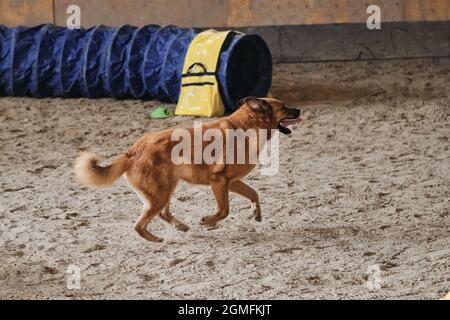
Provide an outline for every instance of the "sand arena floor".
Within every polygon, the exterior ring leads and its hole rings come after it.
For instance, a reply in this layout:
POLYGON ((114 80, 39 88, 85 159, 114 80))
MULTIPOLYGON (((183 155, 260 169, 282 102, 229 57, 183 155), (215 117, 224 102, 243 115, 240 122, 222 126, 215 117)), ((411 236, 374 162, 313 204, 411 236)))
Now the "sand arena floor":
POLYGON ((272 298, 276 299, 323 298, 327 299, 380 298, 442 298, 450 289, 450 65, 421 61, 410 62, 283 65, 276 66, 273 95, 303 108, 305 121, 290 137, 282 136, 280 174, 265 178, 256 171, 246 179, 261 195, 263 219, 261 223, 247 219, 250 214, 250 203, 236 195, 231 195, 231 215, 211 231, 199 225, 201 216, 215 212, 215 202, 209 188, 180 185, 172 201, 173 213, 190 226, 191 230, 185 234, 177 232, 158 220, 149 226, 154 234, 164 236, 166 241, 160 244, 144 242, 132 229, 141 208, 140 201, 121 179, 113 188, 93 191, 77 186, 72 175, 72 162, 80 150, 91 150, 109 159, 124 151, 144 133, 177 125, 192 125, 193 118, 177 117, 166 120, 151 120, 148 116, 156 102, 71 99, 0 98, 0 298, 50 299, 61 298, 144 298, 159 299, 182 298, 272 298), (66 285, 68 265, 77 265, 81 271, 81 289, 69 290, 66 285), (381 289, 367 286, 378 267, 380 271, 381 289))

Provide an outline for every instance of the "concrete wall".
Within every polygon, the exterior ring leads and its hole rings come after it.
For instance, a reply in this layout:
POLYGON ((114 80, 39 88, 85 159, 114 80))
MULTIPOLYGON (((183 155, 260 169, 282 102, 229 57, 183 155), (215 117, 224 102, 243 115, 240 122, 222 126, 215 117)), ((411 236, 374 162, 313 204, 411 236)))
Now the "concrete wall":
POLYGON ((247 33, 256 33, 262 36, 269 46, 275 62, 305 62, 427 58, 450 58, 450 0, 0 0, 0 23, 11 26, 22 25, 34 25, 42 23, 54 23, 65 26, 67 17, 66 10, 69 5, 76 4, 82 9, 81 21, 84 28, 100 24, 111 25, 131 24, 135 25, 154 24, 164 25, 172 24, 184 27, 213 27, 225 29, 237 29, 247 33), (366 9, 369 4, 378 4, 382 9, 382 30, 368 30, 364 23, 368 16, 366 9))
POLYGON ((214 26, 218 27, 226 25, 227 20, 228 4, 228 0, 146 0, 55 0, 56 25, 64 25, 67 18, 66 9, 69 4, 78 4, 82 11, 81 20, 83 26, 87 27, 100 24, 109 25, 113 25, 130 24, 134 25, 155 24, 163 25, 170 24, 189 27, 194 26, 214 26))
POLYGON ((370 1, 358 0, 282 0, 275 1, 265 0, 229 0, 228 26, 285 25, 308 24, 306 25, 339 23, 352 23, 365 22, 368 15, 365 11, 370 4, 375 4, 380 6, 382 13, 382 21, 422 21, 450 20, 450 0, 374 0, 370 1))
POLYGON ((444 0, 283 0, 132 0, 0 0, 0 23, 12 26, 21 24, 30 25, 47 22, 52 22, 63 26, 67 18, 66 9, 69 4, 78 4, 82 10, 82 25, 87 27, 99 24, 118 25, 127 23, 137 25, 152 23, 164 25, 173 24, 180 26, 215 27, 232 27, 282 25, 307 25, 341 23, 353 23, 364 22, 367 17, 366 9, 369 4, 378 4, 382 10, 382 21, 429 21, 450 20, 450 0, 444 0))

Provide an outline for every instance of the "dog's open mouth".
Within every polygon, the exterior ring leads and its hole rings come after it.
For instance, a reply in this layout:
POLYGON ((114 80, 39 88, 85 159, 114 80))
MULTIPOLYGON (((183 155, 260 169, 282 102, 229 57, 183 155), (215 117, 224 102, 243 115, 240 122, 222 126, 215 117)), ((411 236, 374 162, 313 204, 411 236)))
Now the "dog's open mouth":
POLYGON ((284 119, 279 122, 277 127, 279 131, 283 133, 284 134, 290 134, 292 129, 293 129, 298 126, 298 125, 302 120, 302 118, 300 116, 295 118, 284 119))

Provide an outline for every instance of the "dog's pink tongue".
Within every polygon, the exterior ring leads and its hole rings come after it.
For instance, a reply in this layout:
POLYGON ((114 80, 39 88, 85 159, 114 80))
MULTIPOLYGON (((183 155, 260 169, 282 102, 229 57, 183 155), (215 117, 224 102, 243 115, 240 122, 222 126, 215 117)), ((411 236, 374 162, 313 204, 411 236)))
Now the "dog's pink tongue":
POLYGON ((293 128, 296 129, 303 120, 300 116, 299 119, 299 121, 294 124, 293 128))
POLYGON ((289 129, 296 129, 303 120, 301 117, 299 117, 295 119, 290 119, 286 121, 283 121, 283 125, 284 123, 286 128, 287 127, 289 129))

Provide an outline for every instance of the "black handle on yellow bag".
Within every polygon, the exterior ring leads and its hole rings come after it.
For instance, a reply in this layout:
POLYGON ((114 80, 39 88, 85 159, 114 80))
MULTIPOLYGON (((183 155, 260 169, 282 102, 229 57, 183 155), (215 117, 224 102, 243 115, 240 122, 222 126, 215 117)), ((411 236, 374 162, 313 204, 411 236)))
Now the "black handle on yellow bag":
POLYGON ((197 62, 190 65, 186 73, 182 74, 182 77, 197 76, 202 76, 207 75, 207 76, 217 74, 214 72, 208 72, 206 67, 202 63, 198 62, 197 62), (204 70, 201 72, 192 72, 192 71, 196 65, 202 68, 204 70))
POLYGON ((201 63, 197 62, 198 63, 194 63, 190 65, 187 71, 188 74, 191 73, 191 72, 195 66, 199 66, 204 70, 202 71, 206 73, 207 72, 207 68, 201 63))

